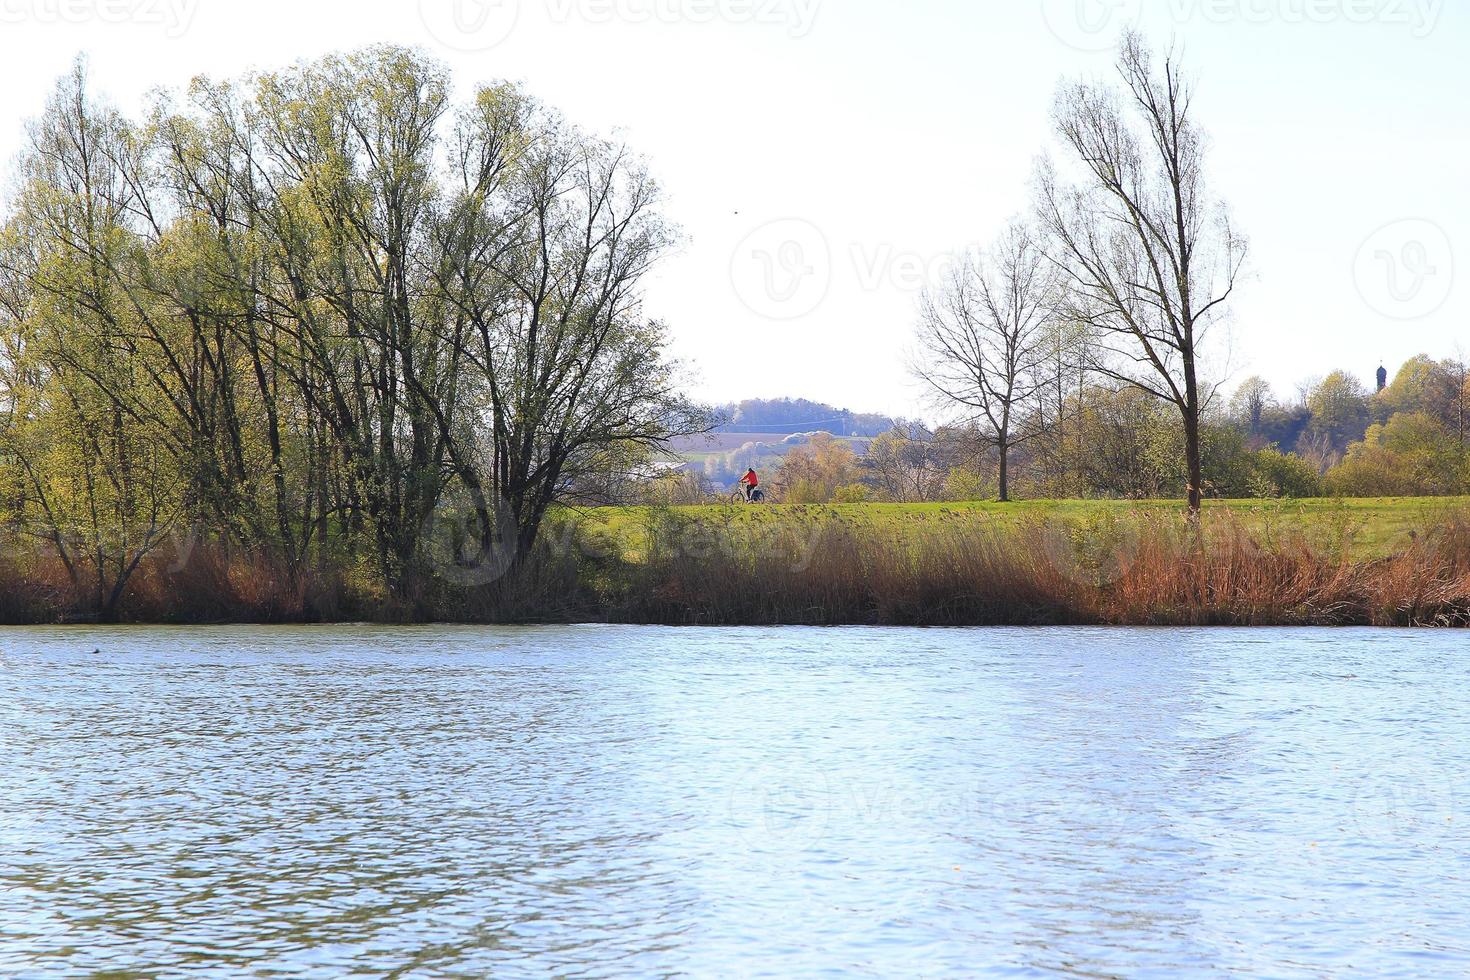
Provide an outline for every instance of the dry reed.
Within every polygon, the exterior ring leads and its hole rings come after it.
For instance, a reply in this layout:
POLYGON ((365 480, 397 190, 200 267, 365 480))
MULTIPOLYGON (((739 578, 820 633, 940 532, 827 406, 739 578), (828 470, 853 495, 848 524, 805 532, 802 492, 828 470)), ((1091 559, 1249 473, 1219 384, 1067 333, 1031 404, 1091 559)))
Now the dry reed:
MULTIPOLYGON (((654 511, 633 542, 591 541, 575 523, 563 523, 546 535, 536 555, 511 575, 434 575, 411 605, 392 602, 357 563, 316 564, 293 572, 283 563, 207 541, 144 561, 113 614, 120 621, 160 623, 394 621, 417 619, 463 622, 613 622, 685 625, 1165 625, 1470 626, 1470 513, 1451 513, 1386 558, 1355 559, 1348 530, 1335 534, 1269 533, 1228 513, 1211 513, 1203 527, 1146 515, 1014 524, 972 520, 867 526, 823 510, 782 511, 758 536, 686 511, 654 511)), ((0 556, 0 621, 13 624, 96 619, 100 613, 52 556, 12 549, 0 556)))

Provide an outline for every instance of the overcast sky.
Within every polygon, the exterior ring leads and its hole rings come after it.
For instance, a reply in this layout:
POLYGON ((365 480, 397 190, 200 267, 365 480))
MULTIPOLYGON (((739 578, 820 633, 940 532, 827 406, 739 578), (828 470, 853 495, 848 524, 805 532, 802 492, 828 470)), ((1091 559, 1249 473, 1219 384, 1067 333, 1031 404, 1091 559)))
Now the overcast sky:
POLYGON ((954 250, 993 239, 1010 216, 1026 211, 1034 159, 1047 142, 1050 107, 1059 79, 1107 72, 1117 31, 1135 21, 1159 44, 1177 38, 1199 83, 1197 114, 1213 137, 1212 178, 1252 242, 1251 275, 1234 306, 1229 343, 1231 375, 1262 374, 1288 395, 1302 379, 1343 366, 1364 377, 1422 351, 1445 356, 1470 338, 1470 9, 1442 0, 801 0, 162 0, 0 0, 0 155, 10 161, 53 84, 80 51, 88 54, 95 85, 128 110, 153 86, 180 86, 199 73, 225 77, 383 40, 418 46, 451 65, 462 88, 491 79, 515 79, 589 129, 614 131, 647 157, 667 190, 666 214, 684 230, 685 242, 650 285, 650 310, 671 324, 679 355, 693 364, 700 394, 713 400, 791 395, 831 401, 854 409, 916 415, 922 402, 905 369, 918 293, 954 250))

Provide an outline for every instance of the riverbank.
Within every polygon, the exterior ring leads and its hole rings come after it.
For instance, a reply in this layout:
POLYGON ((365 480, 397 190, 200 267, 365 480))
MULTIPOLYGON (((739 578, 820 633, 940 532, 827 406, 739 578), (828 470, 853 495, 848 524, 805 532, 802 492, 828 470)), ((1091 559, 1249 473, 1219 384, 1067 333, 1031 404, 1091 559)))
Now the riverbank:
MULTIPOLYGON (((1470 503, 1460 499, 1213 503, 1196 529, 1173 503, 1061 502, 905 506, 626 508, 562 513, 548 525, 534 559, 510 575, 496 556, 478 564, 443 559, 426 567, 423 590, 410 607, 385 594, 363 562, 340 562, 291 573, 279 565, 196 538, 178 539, 144 560, 117 609, 120 622, 158 623, 406 621, 556 623, 587 622, 686 625, 912 625, 1470 626, 1470 503)), ((15 625, 89 620, 88 601, 54 558, 11 550, 0 568, 0 621, 15 625)))

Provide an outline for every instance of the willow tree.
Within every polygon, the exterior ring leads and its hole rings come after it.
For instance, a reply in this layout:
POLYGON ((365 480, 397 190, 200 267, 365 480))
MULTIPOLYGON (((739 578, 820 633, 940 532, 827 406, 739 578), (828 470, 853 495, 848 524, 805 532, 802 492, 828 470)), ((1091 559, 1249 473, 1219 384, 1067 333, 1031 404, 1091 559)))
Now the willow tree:
POLYGON ((392 595, 420 611, 435 564, 425 537, 446 504, 466 502, 474 545, 465 562, 526 558, 550 507, 572 494, 580 476, 605 472, 704 424, 703 414, 680 396, 663 329, 640 306, 643 279, 673 237, 658 215, 658 190, 635 155, 577 130, 512 86, 488 86, 457 108, 444 67, 404 49, 380 46, 230 83, 199 79, 182 97, 163 97, 144 121, 131 122, 89 100, 80 69, 62 82, 24 157, 24 185, 0 263, 20 302, 6 326, 10 341, 51 374, 91 386, 74 407, 79 422, 118 418, 171 461, 174 511, 208 522, 223 536, 284 558, 294 570, 331 535, 350 553, 369 549, 392 595))
POLYGON ((119 397, 122 392, 149 391, 149 365, 124 353, 124 340, 145 331, 147 318, 121 283, 122 271, 137 262, 125 160, 134 151, 126 127, 114 112, 93 109, 84 98, 80 68, 62 83, 42 119, 32 128, 30 149, 22 158, 19 203, 0 233, 0 384, 6 400, 0 443, 12 468, 8 481, 19 505, 20 527, 50 543, 77 593, 97 615, 110 619, 140 563, 162 542, 180 515, 180 478, 167 442, 167 431, 156 424, 166 407, 157 399, 119 397))
POLYGON ((1190 513, 1198 514, 1202 498, 1201 420, 1213 389, 1203 375, 1202 353, 1211 328, 1225 313, 1246 257, 1246 242, 1233 228, 1226 207, 1209 192, 1206 176, 1206 136, 1195 119, 1192 88, 1174 51, 1158 64, 1139 34, 1125 34, 1116 68, 1120 86, 1082 81, 1066 85, 1056 99, 1055 130, 1068 158, 1062 167, 1043 161, 1037 180, 1040 220, 1050 234, 1052 255, 1069 288, 1068 316, 1092 326, 1097 338, 1094 371, 1173 405, 1182 423, 1190 513))
POLYGON ((256 347, 240 342, 250 323, 251 300, 230 249, 243 226, 219 153, 228 149, 221 141, 166 125, 131 123, 89 93, 81 65, 62 80, 21 157, 22 188, 3 262, 40 304, 23 319, 55 363, 90 381, 118 415, 147 428, 152 445, 173 458, 182 520, 287 559, 294 569, 302 556, 302 522, 292 506, 279 451, 277 397, 256 347), (55 311, 85 311, 59 320, 55 311))
POLYGON ((641 310, 642 282, 673 237, 657 211, 658 187, 627 149, 586 135, 514 88, 483 88, 459 120, 452 159, 458 192, 445 211, 438 246, 442 331, 466 362, 466 397, 473 399, 475 418, 469 433, 486 437, 482 447, 460 445, 454 455, 485 519, 496 512, 496 536, 510 536, 516 558, 530 552, 548 509, 582 478, 604 472, 610 460, 662 445, 672 435, 696 432, 708 425, 705 413, 680 394, 676 366, 665 357, 666 331, 641 310), (481 469, 469 464, 477 448, 485 449, 481 469))
MULTIPOLYGON (((257 341, 271 344, 272 365, 287 378, 308 412, 323 421, 349 477, 346 506, 368 531, 379 567, 396 596, 417 599, 424 579, 418 536, 445 487, 445 444, 435 413, 454 413, 455 355, 424 316, 427 254, 438 188, 434 166, 439 128, 449 104, 447 76, 439 66, 394 49, 377 48, 253 79, 243 116, 253 125, 246 157, 250 186, 269 190, 242 197, 260 267, 250 284, 257 341)), ((201 104, 206 119, 227 104, 214 101, 201 104)))
POLYGON ((169 216, 167 223, 150 223, 148 262, 134 289, 151 294, 170 315, 172 334, 154 331, 144 352, 160 362, 182 366, 162 379, 183 393, 179 422, 193 437, 196 465, 208 479, 200 491, 206 514, 229 532, 280 557, 291 572, 300 571, 314 542, 320 555, 326 547, 325 517, 332 505, 324 483, 330 460, 321 416, 308 410, 304 393, 282 369, 282 362, 300 353, 267 315, 272 268, 258 219, 272 193, 254 162, 260 151, 251 108, 235 86, 198 80, 190 88, 183 111, 166 96, 155 106, 144 135, 149 155, 135 185, 143 189, 149 213, 169 216))
POLYGON ((373 531, 379 561, 396 592, 407 592, 428 573, 423 539, 446 502, 465 501, 477 540, 467 562, 518 561, 530 553, 549 507, 567 496, 579 475, 703 425, 703 416, 679 394, 663 330, 640 311, 641 281, 671 238, 656 211, 657 189, 631 153, 578 131, 513 86, 486 86, 457 110, 448 99, 448 78, 440 66, 401 49, 380 47, 253 79, 241 107, 218 87, 195 88, 195 127, 243 143, 236 180, 251 241, 251 317, 269 334, 273 365, 291 380, 313 416, 324 420, 352 478, 346 507, 361 513, 373 531))

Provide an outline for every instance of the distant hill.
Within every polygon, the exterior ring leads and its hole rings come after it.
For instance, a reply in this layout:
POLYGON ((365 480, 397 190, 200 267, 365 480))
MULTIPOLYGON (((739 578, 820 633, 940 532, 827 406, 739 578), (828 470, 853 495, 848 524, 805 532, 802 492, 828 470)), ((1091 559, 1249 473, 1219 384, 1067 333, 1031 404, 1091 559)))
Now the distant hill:
POLYGON ((857 412, 803 399, 782 398, 773 400, 753 399, 718 407, 717 412, 722 421, 716 432, 776 435, 825 431, 840 436, 874 437, 895 428, 896 420, 882 415, 857 412))
MULTIPOLYGON (((710 434, 681 437, 669 442, 669 451, 685 460, 702 462, 711 456, 722 456, 748 448, 763 455, 783 456, 798 447, 809 443, 815 433, 774 433, 718 431, 710 434)), ((870 436, 844 436, 839 438, 850 445, 859 456, 864 455, 872 441, 870 436)))
MULTIPOLYGON (((673 440, 669 446, 670 464, 686 471, 698 473, 715 485, 722 486, 732 483, 750 466, 766 474, 778 468, 786 455, 801 446, 809 444, 817 433, 777 433, 716 431, 712 433, 673 440)), ((865 436, 839 436, 860 457, 866 455, 873 440, 865 436)), ((823 428, 818 432, 830 432, 823 428)))

